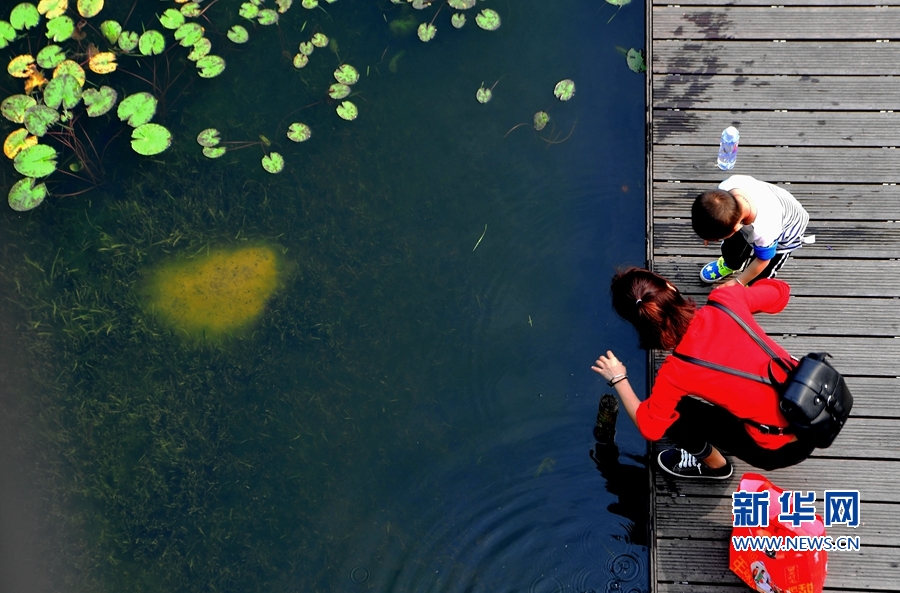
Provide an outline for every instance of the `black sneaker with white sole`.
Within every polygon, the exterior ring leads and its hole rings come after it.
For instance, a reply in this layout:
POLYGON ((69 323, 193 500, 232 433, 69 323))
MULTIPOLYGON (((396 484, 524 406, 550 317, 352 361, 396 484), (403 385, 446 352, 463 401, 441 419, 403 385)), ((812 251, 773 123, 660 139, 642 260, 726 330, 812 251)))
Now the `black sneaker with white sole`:
POLYGON ((733 473, 733 465, 726 459, 726 465, 721 468, 715 469, 711 468, 683 449, 673 448, 661 452, 658 457, 658 462, 661 468, 668 473, 680 478, 719 480, 725 480, 731 477, 733 473))

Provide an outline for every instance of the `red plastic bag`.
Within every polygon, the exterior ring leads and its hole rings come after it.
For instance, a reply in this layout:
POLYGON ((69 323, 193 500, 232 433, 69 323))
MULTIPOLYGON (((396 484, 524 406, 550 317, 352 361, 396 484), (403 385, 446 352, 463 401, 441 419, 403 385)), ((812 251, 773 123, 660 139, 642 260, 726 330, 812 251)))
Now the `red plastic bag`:
MULTIPOLYGON (((822 593, 827 571, 827 552, 823 550, 814 551, 784 550, 755 551, 748 549, 736 551, 733 538, 729 543, 729 568, 751 588, 762 593, 822 593)), ((768 527, 733 527, 732 536, 826 536, 822 517, 816 513, 814 522, 805 522, 796 527, 788 522, 779 522, 778 517, 780 512, 779 497, 784 491, 759 474, 747 473, 742 476, 738 490, 755 493, 769 490, 768 527)))

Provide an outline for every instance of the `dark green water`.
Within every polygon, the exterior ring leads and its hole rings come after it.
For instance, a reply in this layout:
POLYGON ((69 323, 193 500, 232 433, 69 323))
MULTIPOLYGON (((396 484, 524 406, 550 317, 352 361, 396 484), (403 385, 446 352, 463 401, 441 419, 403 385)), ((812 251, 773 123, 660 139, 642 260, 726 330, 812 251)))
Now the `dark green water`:
MULTIPOLYGON (((601 451, 603 475, 589 456, 597 401, 606 388, 588 368, 601 348, 613 348, 638 378, 645 362, 630 331, 611 313, 606 286, 615 265, 643 262, 644 186, 643 76, 628 71, 621 48, 643 47, 643 4, 626 5, 609 24, 615 8, 603 2, 486 1, 504 20, 499 30, 485 33, 470 21, 457 32, 444 6, 433 42, 392 33, 388 23, 412 15, 419 23, 435 14, 381 1, 342 0, 309 12, 296 3, 276 27, 250 27, 251 42, 236 47, 221 34, 236 22, 238 2, 221 0, 208 10, 207 34, 229 65, 220 78, 200 80, 178 46, 158 58, 119 60, 126 69, 165 90, 156 119, 176 135, 173 147, 155 158, 134 156, 115 117, 86 122, 85 133, 107 149, 92 165, 101 186, 74 197, 53 197, 29 214, 4 209, 0 230, 0 328, 2 332, 0 469, 7 478, 0 490, 0 588, 4 591, 646 591, 644 442, 622 414, 617 451, 601 451), (193 257, 210 247, 260 243, 279 245, 287 264, 286 282, 252 330, 217 342, 191 343, 143 311, 139 288, 152 266, 173 256, 193 257), (212 162, 201 155, 193 137, 213 125, 229 140, 271 139, 288 164, 277 177, 261 169, 262 147, 249 147, 212 162), (354 88, 359 119, 344 123, 323 96, 340 61, 355 65, 363 76, 354 88), (303 71, 292 68, 290 58, 315 29, 338 41, 338 53, 318 48, 303 71), (291 121, 305 122, 314 130, 311 141, 295 145, 283 136, 291 121), (565 77, 576 81, 576 97, 564 104, 552 97, 553 84, 565 77), (543 108, 552 121, 540 135, 524 123, 543 108), (478 104, 474 91, 497 81, 490 103, 478 104)), ((159 3, 140 0, 128 24, 151 26, 159 3)), ((148 89, 145 81, 119 72, 107 82, 124 93, 148 89)), ((47 182, 55 195, 89 188, 56 172, 47 182)), ((115 3, 97 17, 124 20, 131 6, 115 3)), ((4 161, 3 194, 19 175, 4 161)), ((5 77, 4 97, 21 84, 5 77)))

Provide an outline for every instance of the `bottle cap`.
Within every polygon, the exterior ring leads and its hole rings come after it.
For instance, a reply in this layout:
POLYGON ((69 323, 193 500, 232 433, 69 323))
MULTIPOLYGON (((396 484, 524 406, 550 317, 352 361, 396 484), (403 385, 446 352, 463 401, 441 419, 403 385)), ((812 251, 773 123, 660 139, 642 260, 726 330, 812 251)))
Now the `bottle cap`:
POLYGON ((729 126, 724 130, 722 135, 725 140, 732 142, 737 142, 740 136, 739 131, 734 126, 729 126))

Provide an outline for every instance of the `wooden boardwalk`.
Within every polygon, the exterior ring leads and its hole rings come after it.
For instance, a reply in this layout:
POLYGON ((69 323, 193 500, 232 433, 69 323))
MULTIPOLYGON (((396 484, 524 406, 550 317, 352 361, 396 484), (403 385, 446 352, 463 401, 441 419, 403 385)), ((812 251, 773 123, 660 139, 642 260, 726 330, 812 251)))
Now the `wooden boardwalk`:
MULTIPOLYGON (((736 125, 742 134, 735 172, 786 185, 811 214, 809 229, 818 242, 801 248, 779 276, 791 284, 794 297, 782 315, 761 317, 762 326, 794 354, 827 349, 856 396, 853 415, 835 444, 794 468, 765 473, 783 488, 822 491, 827 488, 861 490, 861 527, 832 527, 829 535, 860 535, 862 552, 830 553, 826 591, 900 591, 900 299, 900 150, 900 0, 780 0, 777 7, 767 0, 683 0, 677 5, 657 1, 648 6, 648 121, 651 132, 648 166, 648 259, 650 266, 704 303, 708 290, 698 278, 700 266, 718 257, 718 246, 705 246, 690 230, 690 203, 699 191, 715 187, 727 175, 715 166, 718 137, 725 126, 736 125)), ((748 590, 726 567, 731 520, 730 496, 741 473, 753 470, 738 461, 735 478, 725 486, 668 481, 655 473, 652 511, 651 589, 660 592, 710 593, 748 590)), ((650 364, 657 369, 661 354, 655 353, 650 364)))

